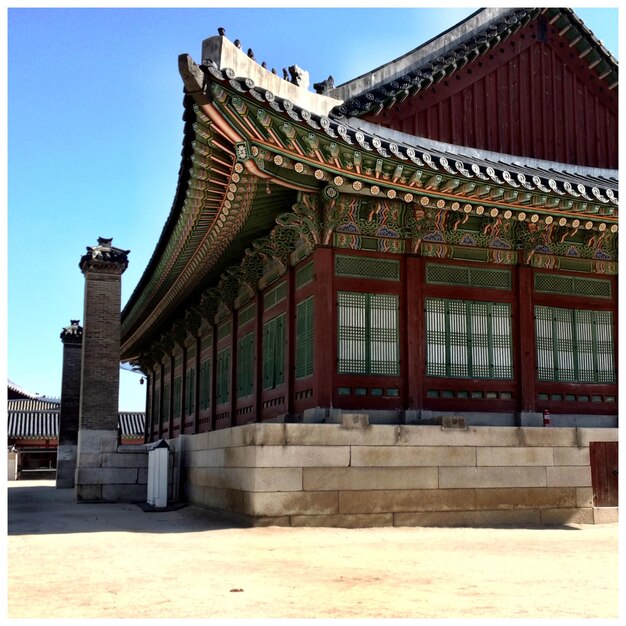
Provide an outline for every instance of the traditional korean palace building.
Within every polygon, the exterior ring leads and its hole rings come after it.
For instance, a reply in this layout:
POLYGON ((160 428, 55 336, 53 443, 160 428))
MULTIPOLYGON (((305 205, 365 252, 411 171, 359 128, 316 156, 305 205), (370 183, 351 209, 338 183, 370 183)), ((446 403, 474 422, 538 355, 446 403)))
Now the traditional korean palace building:
POLYGON ((223 35, 204 40, 199 63, 183 54, 178 61, 185 89, 182 163, 173 206, 148 266, 122 313, 122 359, 138 364, 149 380, 146 441, 260 422, 338 422, 343 414, 367 414, 370 423, 433 424, 443 416, 461 416, 472 425, 541 426, 544 411, 550 411, 553 426, 610 427, 617 426, 618 63, 571 9, 506 9, 484 9, 404 56, 337 87, 330 78, 307 90, 307 74, 294 65, 281 77, 263 67, 223 35))

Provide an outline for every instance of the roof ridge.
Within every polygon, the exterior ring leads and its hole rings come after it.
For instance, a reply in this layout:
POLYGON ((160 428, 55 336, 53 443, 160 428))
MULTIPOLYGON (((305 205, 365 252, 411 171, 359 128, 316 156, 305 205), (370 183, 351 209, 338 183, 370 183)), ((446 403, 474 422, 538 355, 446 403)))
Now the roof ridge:
POLYGON ((480 9, 446 30, 402 55, 372 70, 346 82, 329 91, 329 95, 345 101, 366 93, 390 82, 417 68, 426 64, 457 45, 459 41, 469 38, 481 32, 487 25, 500 17, 518 10, 511 7, 499 8, 493 8, 480 9), (359 83, 368 78, 372 79, 371 84, 365 89, 359 87, 359 83))

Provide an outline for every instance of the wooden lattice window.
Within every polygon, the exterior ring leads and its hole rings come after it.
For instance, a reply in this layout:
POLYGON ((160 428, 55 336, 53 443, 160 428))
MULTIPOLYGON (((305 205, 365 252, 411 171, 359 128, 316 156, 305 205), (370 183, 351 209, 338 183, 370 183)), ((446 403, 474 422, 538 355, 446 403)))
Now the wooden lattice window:
POLYGON ((427 375, 431 376, 460 378, 511 379, 513 375, 511 316, 511 305, 503 303, 441 299, 426 299, 425 305, 426 309, 427 375))
POLYGON ((161 395, 161 391, 160 387, 153 386, 152 418, 153 423, 159 422, 160 411, 161 395))
POLYGON ((193 413, 195 406, 195 368, 190 368, 187 373, 185 384, 185 415, 189 415, 193 413))
POLYGON ((230 395, 230 348, 226 348, 217 353, 216 376, 216 403, 218 404, 228 402, 230 395))
POLYGON ((548 381, 600 383, 615 383, 615 370, 613 336, 613 312, 535 306, 535 319, 538 379, 548 381))
POLYGON ((249 322, 255 318, 256 311, 256 307, 254 302, 240 309, 238 316, 238 323, 239 327, 242 327, 249 322))
POLYGON ((162 418, 164 422, 168 421, 170 417, 170 394, 169 385, 166 383, 163 388, 162 401, 162 418))
POLYGON ((481 288, 488 288, 510 290, 512 285, 512 275, 510 270, 504 269, 497 269, 429 263, 426 266, 426 282, 430 284, 453 285, 481 288))
POLYGON ((601 279, 555 274, 537 273, 534 277, 534 287, 536 292, 569 295, 575 295, 586 296, 596 298, 611 298, 612 294, 611 281, 607 279, 601 279))
POLYGON ((309 283, 313 281, 314 277, 314 267, 313 263, 309 263, 296 271, 295 282, 296 289, 298 289, 309 283))
POLYGON ((231 333, 232 321, 231 319, 227 319, 227 320, 219 324, 217 331, 217 341, 220 341, 230 336, 231 333))
POLYGON ((180 376, 179 376, 174 379, 173 400, 173 410, 174 416, 179 417, 181 410, 181 403, 182 399, 181 395, 182 387, 182 380, 180 376))
POLYGON ((351 292, 338 292, 338 374, 399 375, 398 295, 393 295, 351 292))
POLYGON ((211 374, 211 363, 209 358, 201 363, 200 369, 199 392, 200 409, 205 410, 210 407, 211 374))
POLYGON ((273 318, 264 324, 263 331, 263 389, 272 389, 284 383, 285 325, 285 314, 281 314, 273 318))
POLYGON ((295 361, 295 372, 296 378, 303 378, 313 374, 314 330, 314 303, 313 296, 312 296, 297 304, 296 309, 296 338, 295 361))
POLYGON ((243 397, 251 394, 253 390, 254 358, 254 333, 250 332, 238 340, 237 353, 237 397, 243 397))
POLYGON ((283 282, 276 287, 266 292, 264 296, 264 309, 266 310, 277 304, 285 299, 287 295, 287 286, 286 282, 283 282))
POLYGON ((395 260, 355 256, 345 256, 339 255, 335 257, 335 274, 338 276, 396 281, 400 281, 400 265, 399 261, 395 260))

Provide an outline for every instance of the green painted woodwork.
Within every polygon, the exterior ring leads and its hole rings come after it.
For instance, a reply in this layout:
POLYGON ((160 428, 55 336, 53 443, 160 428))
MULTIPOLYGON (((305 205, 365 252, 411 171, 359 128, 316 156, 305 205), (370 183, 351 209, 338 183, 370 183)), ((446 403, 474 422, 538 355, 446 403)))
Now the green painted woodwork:
POLYGON ((613 312, 559 308, 536 305, 535 310, 535 320, 538 379, 546 381, 592 383, 615 383, 615 363, 613 339, 613 312))
POLYGON ((285 377, 284 365, 285 347, 285 314, 281 314, 266 322, 263 327, 263 389, 272 389, 284 383, 285 377))
POLYGON ((426 372, 428 376, 460 378, 511 379, 513 375, 511 308, 510 304, 472 301, 426 298, 425 303, 426 335, 426 372))
POLYGON ((232 323, 231 319, 229 319, 221 323, 220 323, 217 329, 217 338, 218 342, 230 336, 232 327, 232 323))
POLYGON ((207 335, 202 336, 201 341, 201 352, 211 347, 212 345, 212 333, 210 333, 207 335))
POLYGON ((195 368, 190 368, 187 373, 185 385, 185 415, 189 415, 193 413, 195 408, 195 368))
POLYGON ((600 279, 552 274, 536 273, 534 277, 534 287, 536 292, 567 295, 575 295, 592 297, 597 298, 611 298, 612 294, 611 281, 606 279, 600 279))
POLYGON ((295 360, 295 374, 297 379, 307 377, 313 373, 314 361, 314 297, 312 296, 296 304, 296 337, 295 360))
POLYGON ((429 263, 426 266, 426 283, 433 284, 462 286, 473 287, 485 287, 497 289, 510 290, 512 286, 512 275, 510 270, 504 269, 490 269, 475 267, 429 263))
POLYGON ((252 393, 253 389, 254 361, 254 333, 251 332, 238 339, 237 350, 237 398, 244 397, 252 393))
POLYGON ((162 416, 163 422, 167 422, 170 418, 170 389, 169 384, 165 383, 163 388, 162 399, 162 416))
POLYGON ((364 278, 395 281, 400 281, 400 264, 398 260, 393 260, 355 256, 347 256, 337 255, 335 258, 335 275, 356 278, 364 278))
POLYGON ((160 416, 161 389, 158 387, 153 387, 152 406, 152 417, 154 422, 158 423, 160 416))
POLYGON ((211 387, 211 363, 210 359, 206 359, 201 364, 200 368, 199 391, 200 410, 205 410, 210 407, 211 387))
POLYGON ((216 404, 226 403, 230 397, 230 348, 226 348, 217 353, 216 374, 216 404))
POLYGON ((181 398, 182 386, 182 378, 179 376, 174 379, 173 405, 174 416, 176 417, 180 416, 182 396, 181 398))
POLYGON ((287 295, 287 287, 286 282, 282 282, 281 284, 267 291, 264 296, 264 306, 265 310, 266 310, 277 304, 285 299, 287 295))
POLYGON ((300 268, 296 271, 295 282, 296 289, 298 289, 309 283, 313 281, 314 277, 314 263, 308 263, 308 264, 300 268))
POLYGON ((399 314, 398 310, 399 300, 397 295, 351 292, 337 292, 338 318, 338 353, 337 368, 338 374, 399 375, 399 314))
POLYGON ((256 310, 256 306, 254 302, 240 309, 238 316, 238 323, 239 327, 243 326, 255 318, 256 310))

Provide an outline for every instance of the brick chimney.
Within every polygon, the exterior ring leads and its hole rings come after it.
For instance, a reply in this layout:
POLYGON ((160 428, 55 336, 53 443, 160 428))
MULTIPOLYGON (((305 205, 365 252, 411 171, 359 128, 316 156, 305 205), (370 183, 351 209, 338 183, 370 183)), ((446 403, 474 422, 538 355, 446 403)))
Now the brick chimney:
POLYGON ((121 284, 121 277, 128 265, 127 255, 129 251, 116 248, 111 245, 112 239, 99 238, 97 247, 87 247, 87 253, 81 258, 79 266, 85 277, 84 313, 83 317, 84 325, 82 348, 82 361, 76 479, 75 484, 77 501, 108 501, 106 485, 117 482, 116 468, 108 466, 108 462, 117 450, 117 436, 119 389, 121 284))
POLYGON ((73 488, 75 484, 75 478, 79 416, 82 347, 83 328, 79 324, 79 320, 71 320, 70 325, 64 328, 60 335, 63 345, 63 364, 59 429, 59 442, 57 452, 56 488, 73 488))

